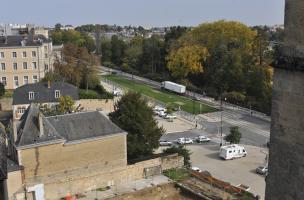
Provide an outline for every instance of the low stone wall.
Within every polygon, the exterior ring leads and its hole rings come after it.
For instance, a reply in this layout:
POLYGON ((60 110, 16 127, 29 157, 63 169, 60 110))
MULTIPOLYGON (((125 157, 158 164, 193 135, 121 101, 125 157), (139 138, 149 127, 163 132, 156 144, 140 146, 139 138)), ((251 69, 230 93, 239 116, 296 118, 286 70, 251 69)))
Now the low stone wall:
POLYGON ((82 169, 78 169, 74 174, 74 176, 68 176, 67 174, 63 174, 45 177, 45 181, 42 177, 36 179, 38 182, 33 181, 30 186, 29 184, 27 187, 32 186, 36 184, 44 183, 45 199, 59 199, 68 195, 69 194, 73 195, 78 194, 84 192, 115 185, 124 184, 128 182, 139 180, 145 178, 145 169, 156 167, 160 167, 161 170, 172 168, 178 168, 183 166, 183 157, 178 156, 177 154, 172 154, 174 155, 170 155, 148 160, 143 161, 130 165, 120 167, 118 166, 110 168, 112 169, 98 168, 92 169, 88 167, 82 169))
POLYGON ((84 109, 85 110, 89 111, 92 110, 101 109, 107 112, 112 112, 114 107, 114 104, 112 99, 107 100, 101 99, 80 99, 80 101, 79 101, 81 105, 84 109))
POLYGON ((0 101, 0 111, 7 111, 12 110, 12 105, 13 99, 11 98, 1 98, 0 101))

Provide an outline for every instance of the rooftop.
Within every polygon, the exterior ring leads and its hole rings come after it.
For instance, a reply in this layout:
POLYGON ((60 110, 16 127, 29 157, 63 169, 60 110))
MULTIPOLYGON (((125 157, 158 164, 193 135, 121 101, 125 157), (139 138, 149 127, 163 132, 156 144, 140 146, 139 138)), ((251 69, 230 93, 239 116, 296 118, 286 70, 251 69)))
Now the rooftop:
POLYGON ((39 111, 39 108, 37 104, 31 104, 27 111, 21 118, 22 122, 18 129, 18 137, 16 143, 18 147, 41 145, 53 143, 70 143, 82 141, 116 134, 125 132, 121 129, 104 116, 104 115, 97 111, 85 112, 81 112, 69 114, 47 117, 43 116, 39 111))
POLYGON ((52 42, 44 36, 42 35, 27 36, 15 35, 11 35, 9 36, 0 36, 0 48, 3 47, 17 47, 36 46, 40 46, 44 43, 52 42))
POLYGON ((29 84, 16 88, 13 94, 13 105, 25 104, 36 103, 41 103, 58 102, 58 98, 55 98, 55 90, 59 90, 61 96, 65 96, 67 95, 71 96, 74 100, 79 100, 78 91, 78 90, 75 86, 68 83, 62 82, 52 82, 48 88, 48 83, 44 82, 38 82, 40 83, 29 84), (34 97, 31 101, 29 98, 29 92, 34 92, 34 97))

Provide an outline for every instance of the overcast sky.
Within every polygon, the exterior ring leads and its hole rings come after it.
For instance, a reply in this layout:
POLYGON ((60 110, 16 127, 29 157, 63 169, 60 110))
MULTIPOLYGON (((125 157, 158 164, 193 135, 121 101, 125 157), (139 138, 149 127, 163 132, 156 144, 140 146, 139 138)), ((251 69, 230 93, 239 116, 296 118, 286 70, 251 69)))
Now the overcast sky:
POLYGON ((126 25, 141 25, 146 27, 179 25, 192 26, 205 22, 209 22, 221 19, 233 20, 237 20, 249 25, 266 25, 283 24, 284 18, 284 0, 50 0, 1 0, 0 22, 9 23, 31 23, 52 26, 56 23, 78 25, 92 23, 126 25))

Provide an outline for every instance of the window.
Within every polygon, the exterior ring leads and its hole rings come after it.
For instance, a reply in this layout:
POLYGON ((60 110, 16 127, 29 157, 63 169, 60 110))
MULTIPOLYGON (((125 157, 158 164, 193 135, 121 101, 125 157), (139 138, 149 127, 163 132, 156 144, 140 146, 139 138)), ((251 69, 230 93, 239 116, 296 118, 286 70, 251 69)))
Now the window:
POLYGON ((33 78, 33 83, 37 83, 38 81, 37 75, 34 75, 33 78))
POLYGON ((17 56, 17 53, 16 52, 12 52, 13 59, 14 58, 18 57, 17 56))
POLYGON ((47 46, 44 46, 44 50, 46 53, 47 49, 47 46))
POLYGON ((35 69, 33 70, 37 69, 37 65, 36 62, 32 62, 32 69, 35 69))
POLYGON ((0 52, 0 58, 4 58, 4 52, 0 52))
POLYGON ((13 70, 17 70, 18 68, 17 63, 13 63, 13 70))
POLYGON ((14 76, 14 83, 15 87, 18 87, 19 85, 18 76, 14 76))
POLYGON ((8 85, 7 84, 7 82, 6 77, 2 77, 1 81, 4 86, 8 85))
POLYGON ((23 62, 23 69, 25 69, 26 71, 27 67, 27 62, 23 62))
POLYGON ((7 69, 6 68, 5 63, 1 63, 1 68, 3 71, 7 69))
POLYGON ((28 84, 28 76, 24 76, 24 84, 28 84))
POLYGON ((32 51, 32 57, 36 57, 37 55, 36 56, 36 51, 32 51))
POLYGON ((34 92, 29 92, 29 100, 34 100, 34 92))
POLYGON ((48 64, 45 64, 45 71, 48 71, 48 64))
POLYGON ((229 153, 232 153, 232 151, 229 151, 229 153))
POLYGON ((27 53, 25 52, 26 51, 22 52, 22 55, 24 58, 27 57, 27 53))
POLYGON ((45 54, 45 58, 48 58, 48 54, 45 54))
POLYGON ((25 111, 25 107, 20 107, 17 109, 17 113, 20 114, 24 114, 25 111))
POLYGON ((55 90, 55 96, 56 100, 58 98, 60 98, 60 90, 55 90))

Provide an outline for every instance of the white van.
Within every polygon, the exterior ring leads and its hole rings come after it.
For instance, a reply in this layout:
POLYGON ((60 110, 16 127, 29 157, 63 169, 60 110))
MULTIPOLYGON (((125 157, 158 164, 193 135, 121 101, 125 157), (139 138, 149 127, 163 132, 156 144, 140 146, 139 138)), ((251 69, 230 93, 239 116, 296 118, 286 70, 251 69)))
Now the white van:
POLYGON ((227 160, 237 158, 244 157, 248 154, 247 153, 244 147, 235 144, 231 144, 233 145, 223 146, 220 148, 220 152, 219 156, 224 159, 227 160))

